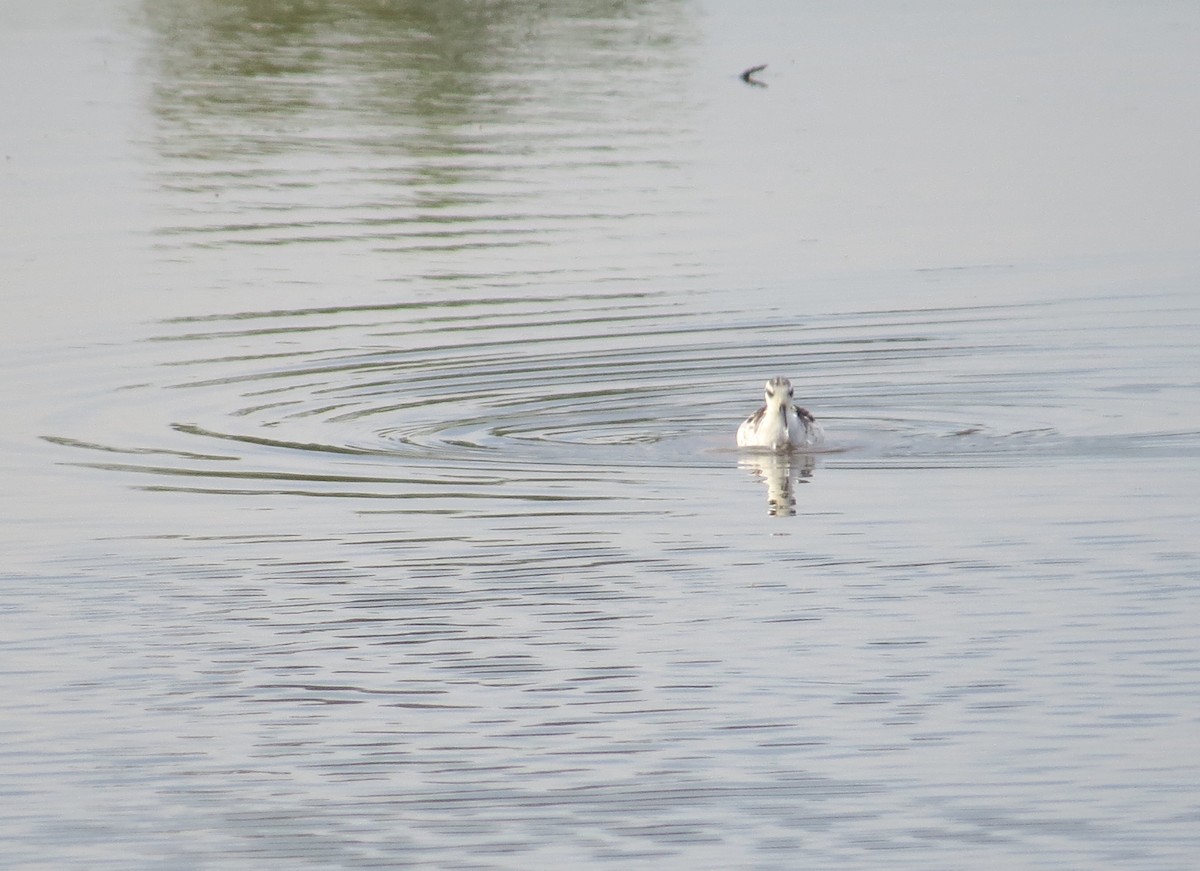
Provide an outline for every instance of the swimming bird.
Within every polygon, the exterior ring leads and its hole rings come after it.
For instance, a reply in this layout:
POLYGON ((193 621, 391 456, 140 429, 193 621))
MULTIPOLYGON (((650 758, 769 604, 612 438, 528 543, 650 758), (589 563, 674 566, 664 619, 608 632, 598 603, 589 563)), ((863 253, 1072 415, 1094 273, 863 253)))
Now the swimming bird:
POLYGON ((794 390, 788 378, 776 377, 765 383, 765 404, 741 424, 737 431, 737 443, 739 447, 756 447, 772 449, 777 451, 815 446, 823 441, 823 430, 809 411, 793 404, 794 390))

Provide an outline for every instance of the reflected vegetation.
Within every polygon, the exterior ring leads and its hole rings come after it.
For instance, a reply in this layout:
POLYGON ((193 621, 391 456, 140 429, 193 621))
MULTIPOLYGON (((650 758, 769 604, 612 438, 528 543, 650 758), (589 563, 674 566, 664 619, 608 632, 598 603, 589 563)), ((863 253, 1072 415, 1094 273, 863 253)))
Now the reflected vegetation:
MULTIPOLYGON (((147 24, 155 36, 156 110, 174 120, 205 116, 281 117, 331 109, 349 114, 423 121, 427 131, 487 123, 528 99, 554 100, 556 79, 572 69, 586 69, 616 89, 629 70, 599 68, 602 59, 627 61, 635 52, 646 52, 636 72, 654 75, 678 48, 680 36, 691 34, 680 0, 650 0, 613 3, 600 0, 569 0, 552 4, 530 0, 441 0, 312 0, 308 2, 223 2, 219 0, 147 0, 144 7, 147 24)), ((400 128, 395 135, 407 143, 411 128, 400 128)))
POLYGON ((612 237, 640 215, 662 217, 661 200, 643 175, 674 167, 682 129, 680 84, 696 29, 688 4, 677 0, 611 3, 588 0, 551 4, 513 0, 497 2, 190 2, 150 0, 144 14, 154 36, 149 61, 153 69, 152 111, 157 118, 162 190, 191 197, 167 199, 163 235, 173 247, 340 243, 356 255, 378 260, 373 277, 467 281, 477 276, 517 281, 547 273, 558 278, 593 262, 614 273, 612 237), (567 246, 580 243, 562 263, 546 245, 567 246), (645 189, 639 204, 629 198, 630 187, 645 189))
MULTIPOLYGON (((184 125, 207 118, 234 117, 257 122, 267 141, 279 147, 329 144, 305 139, 302 127, 293 127, 294 140, 272 122, 298 123, 342 115, 354 122, 390 116, 401 123, 380 139, 348 137, 337 144, 384 148, 397 144, 412 152, 469 149, 469 139, 455 140, 454 133, 466 127, 497 121, 509 107, 536 96, 537 73, 550 82, 562 64, 590 56, 573 50, 568 38, 584 33, 599 41, 612 36, 601 28, 565 30, 560 22, 581 19, 638 25, 642 4, 569 3, 499 2, 353 2, 252 2, 158 0, 146 4, 147 20, 157 37, 156 110, 165 118, 184 125)), ((197 155, 210 158, 246 154, 245 129, 241 134, 200 139, 197 155)), ((656 35, 661 46, 671 42, 670 30, 656 35)))

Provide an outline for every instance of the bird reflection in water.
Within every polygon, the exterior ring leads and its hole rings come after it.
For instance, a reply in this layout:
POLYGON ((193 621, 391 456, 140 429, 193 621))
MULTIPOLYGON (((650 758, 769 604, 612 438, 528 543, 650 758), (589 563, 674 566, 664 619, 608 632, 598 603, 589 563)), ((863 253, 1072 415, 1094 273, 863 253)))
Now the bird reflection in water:
POLYGON ((815 466, 815 457, 811 452, 766 452, 743 456, 738 460, 738 465, 766 484, 768 501, 768 515, 773 516, 792 516, 796 514, 796 487, 812 476, 815 466))

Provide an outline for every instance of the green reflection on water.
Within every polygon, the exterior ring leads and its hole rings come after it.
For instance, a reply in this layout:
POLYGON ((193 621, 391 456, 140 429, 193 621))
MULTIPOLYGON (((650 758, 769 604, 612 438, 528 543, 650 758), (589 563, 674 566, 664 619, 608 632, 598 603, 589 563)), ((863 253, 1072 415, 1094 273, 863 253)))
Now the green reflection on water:
MULTIPOLYGON (((551 4, 522 0, 503 2, 363 2, 244 2, 147 0, 145 17, 154 39, 155 109, 162 116, 182 123, 190 116, 250 116, 266 124, 313 111, 403 119, 426 131, 497 120, 515 103, 550 104, 569 93, 555 84, 564 73, 590 71, 599 94, 620 96, 622 78, 680 64, 678 49, 695 35, 687 4, 676 0, 613 3, 581 0, 551 4)), ((412 144, 416 130, 401 125, 382 139, 412 144)), ((209 156, 219 156, 218 142, 203 142, 209 156)))

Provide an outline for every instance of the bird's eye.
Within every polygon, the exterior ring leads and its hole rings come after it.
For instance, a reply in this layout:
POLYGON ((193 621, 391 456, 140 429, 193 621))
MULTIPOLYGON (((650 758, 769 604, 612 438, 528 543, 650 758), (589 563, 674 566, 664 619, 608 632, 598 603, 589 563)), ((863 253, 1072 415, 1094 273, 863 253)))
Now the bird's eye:
POLYGON ((790 388, 789 387, 788 394, 789 398, 793 397, 794 395, 794 389, 790 388))
POLYGON ((775 391, 774 390, 772 386, 768 385, 766 388, 766 392, 768 396, 774 396, 775 391))

